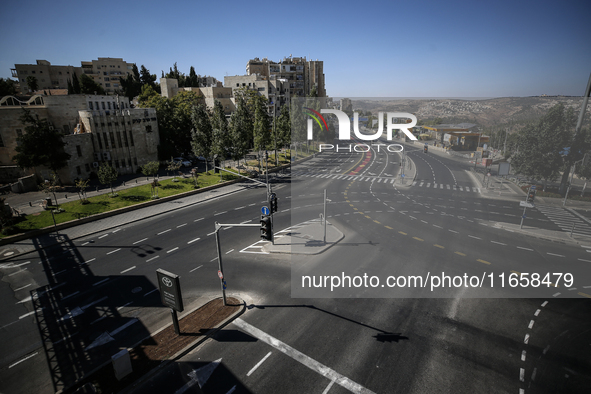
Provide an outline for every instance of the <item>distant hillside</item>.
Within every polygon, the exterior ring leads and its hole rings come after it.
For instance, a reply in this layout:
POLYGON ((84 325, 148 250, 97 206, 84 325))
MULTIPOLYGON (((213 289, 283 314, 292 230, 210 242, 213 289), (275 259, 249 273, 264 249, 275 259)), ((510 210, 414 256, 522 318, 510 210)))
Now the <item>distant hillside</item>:
MULTIPOLYGON (((565 106, 573 108, 577 117, 582 104, 582 98, 578 97, 509 97, 505 98, 498 98, 478 100, 444 99, 390 99, 378 100, 352 99, 353 108, 374 113, 380 112, 408 112, 416 115, 419 121, 440 118, 443 123, 453 123, 470 122, 485 126, 490 126, 506 124, 526 123, 534 120, 546 113, 549 108, 559 103, 564 103, 565 106)), ((591 103, 587 107, 586 122, 590 117, 591 103)))

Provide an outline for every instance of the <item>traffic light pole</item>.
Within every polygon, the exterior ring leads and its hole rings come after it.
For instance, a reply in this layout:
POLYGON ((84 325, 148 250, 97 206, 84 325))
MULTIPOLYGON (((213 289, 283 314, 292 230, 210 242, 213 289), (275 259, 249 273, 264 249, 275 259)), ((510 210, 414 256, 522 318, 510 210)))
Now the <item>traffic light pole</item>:
POLYGON ((524 207, 524 210, 521 218, 520 229, 522 229, 523 224, 524 220, 527 207, 524 207))
POLYGON ((222 256, 221 251, 221 244, 219 234, 219 230, 224 227, 260 227, 256 224, 221 224, 215 221, 215 231, 217 251, 218 261, 218 269, 219 267, 218 275, 220 279, 221 288, 222 292, 223 304, 225 306, 227 305, 225 288, 226 289, 223 272, 222 256))

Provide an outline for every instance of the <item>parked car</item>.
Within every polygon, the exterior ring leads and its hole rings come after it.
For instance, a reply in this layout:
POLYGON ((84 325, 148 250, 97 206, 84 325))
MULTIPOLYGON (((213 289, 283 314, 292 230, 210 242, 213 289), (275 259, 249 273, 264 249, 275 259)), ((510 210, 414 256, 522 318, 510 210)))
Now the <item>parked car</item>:
POLYGON ((192 164, 192 162, 181 157, 172 158, 175 163, 181 163, 183 167, 190 167, 192 164))

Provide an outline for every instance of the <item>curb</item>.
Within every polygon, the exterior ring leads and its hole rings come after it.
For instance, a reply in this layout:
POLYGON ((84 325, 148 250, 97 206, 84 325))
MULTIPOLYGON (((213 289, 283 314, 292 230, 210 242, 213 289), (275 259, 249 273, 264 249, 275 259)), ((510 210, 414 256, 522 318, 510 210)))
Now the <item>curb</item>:
MULTIPOLYGON (((155 367, 143 375, 119 392, 120 393, 128 393, 141 383, 143 383, 156 374, 161 370, 175 361, 184 356, 244 313, 246 309, 246 301, 237 295, 227 295, 237 299, 242 303, 242 308, 234 314, 224 320, 216 326, 212 328, 200 338, 194 341, 178 352, 167 359, 161 361, 159 365, 155 367)), ((99 370, 112 363, 109 359, 102 364, 92 370, 81 378, 71 386, 55 392, 59 394, 69 393, 84 386, 84 381, 88 380, 99 370)), ((143 338, 127 349, 130 350, 140 345, 141 343, 173 325, 172 322, 143 338)), ((189 315, 210 302, 221 297, 213 297, 206 302, 194 308, 189 312, 184 315, 189 315)))

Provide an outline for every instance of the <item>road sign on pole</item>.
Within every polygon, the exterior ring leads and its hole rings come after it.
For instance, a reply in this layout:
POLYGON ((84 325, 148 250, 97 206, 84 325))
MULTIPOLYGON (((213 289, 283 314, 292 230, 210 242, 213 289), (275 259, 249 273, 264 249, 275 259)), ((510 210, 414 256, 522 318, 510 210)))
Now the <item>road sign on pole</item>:
POLYGON ((221 270, 218 270, 218 277, 221 279, 223 279, 223 274, 221 270))
POLYGON ((270 211, 268 207, 267 206, 263 206, 262 208, 261 206, 261 211, 263 215, 269 215, 270 213, 270 211))

